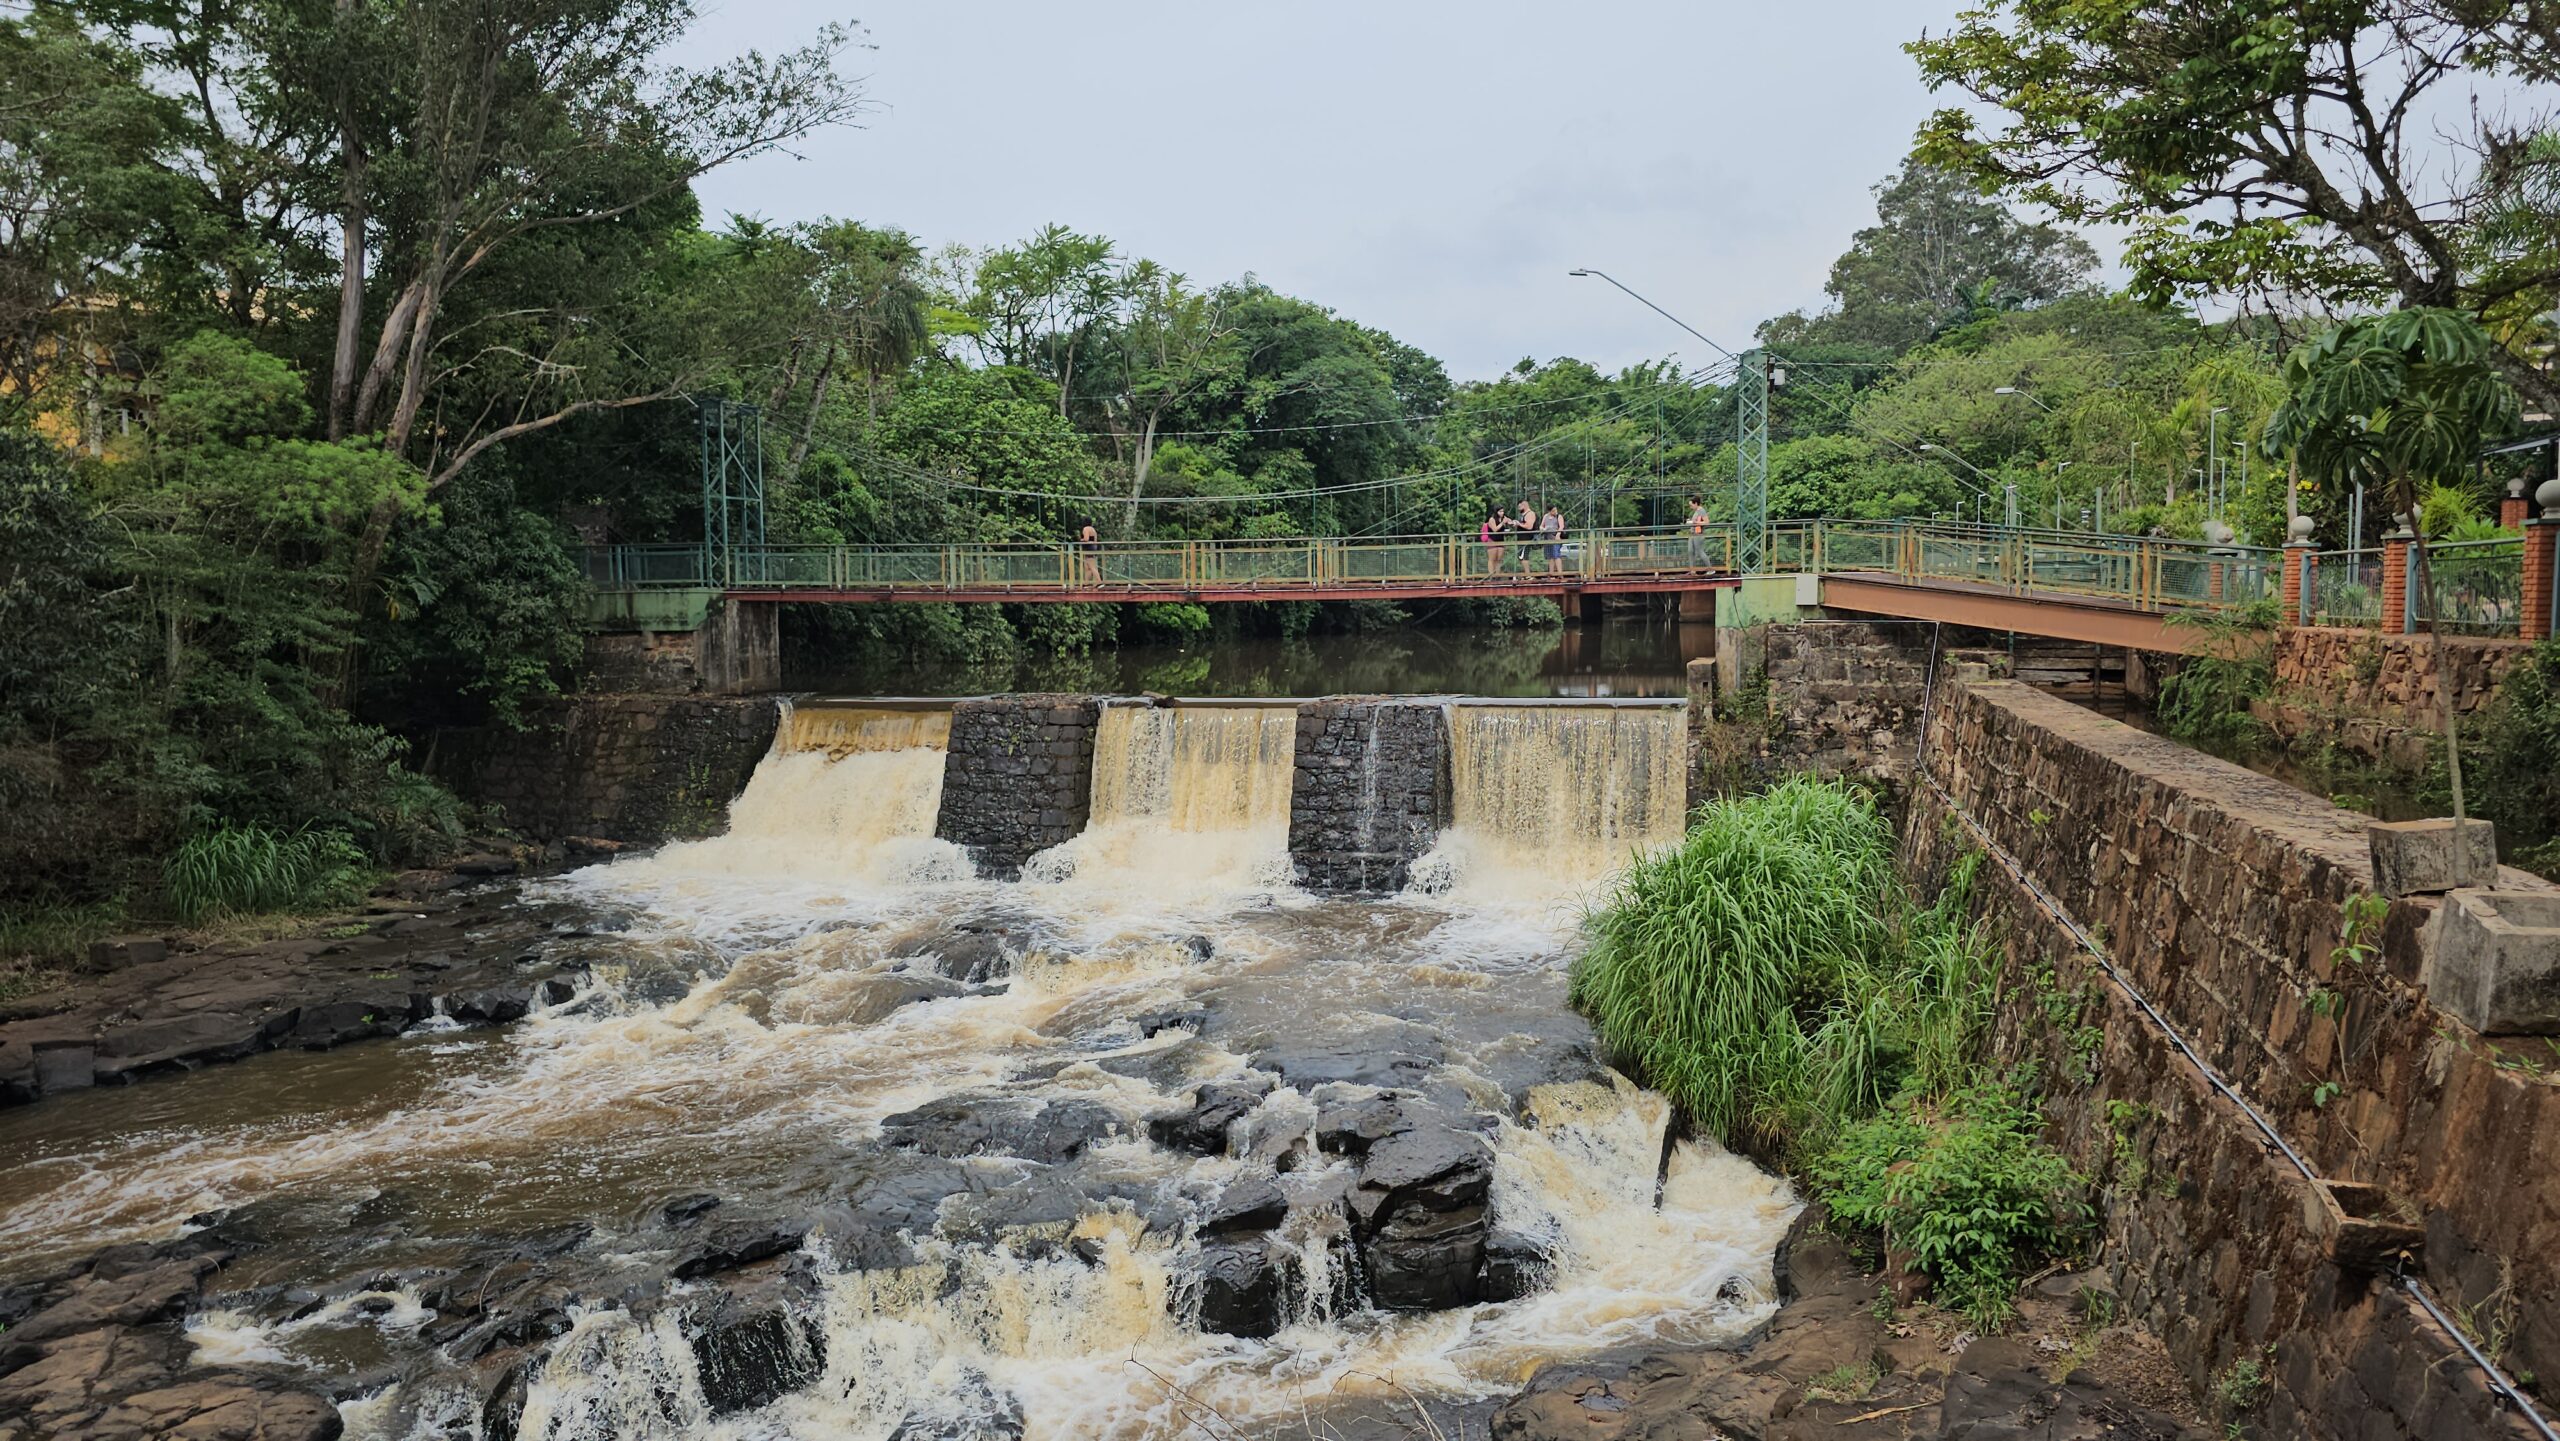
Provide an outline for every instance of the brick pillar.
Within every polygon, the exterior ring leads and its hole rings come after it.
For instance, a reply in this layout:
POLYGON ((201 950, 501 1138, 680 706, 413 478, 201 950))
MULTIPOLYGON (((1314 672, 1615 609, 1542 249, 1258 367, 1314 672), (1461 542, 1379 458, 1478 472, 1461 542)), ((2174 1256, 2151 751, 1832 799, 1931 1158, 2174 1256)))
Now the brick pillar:
POLYGON ((2524 481, 2519 478, 2508 482, 2507 493, 2500 503, 2499 523, 2504 529, 2521 530, 2527 522, 2529 510, 2524 481))
POLYGON ((2410 536, 2406 529, 2396 529, 2383 539, 2382 593, 2379 619, 2381 631, 2386 634, 2403 634, 2409 631, 2408 616, 2410 536))
POLYGON ((2281 625, 2292 626, 2302 623, 2304 596, 2312 591, 2311 573, 2315 552, 2311 542, 2297 541, 2285 546, 2281 585, 2281 625))
POLYGON ((2560 518, 2548 514, 2524 527, 2522 588, 2522 636, 2531 641, 2554 634, 2553 617, 2555 590, 2560 588, 2560 535, 2560 518))

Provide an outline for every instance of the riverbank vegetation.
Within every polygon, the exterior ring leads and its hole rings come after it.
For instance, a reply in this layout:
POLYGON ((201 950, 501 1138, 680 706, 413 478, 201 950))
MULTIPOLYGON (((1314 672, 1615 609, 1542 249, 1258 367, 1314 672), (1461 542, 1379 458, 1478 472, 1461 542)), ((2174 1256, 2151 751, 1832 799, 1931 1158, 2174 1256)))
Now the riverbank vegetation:
POLYGON ((1573 970, 1572 993, 1613 1053, 1677 1103, 1689 1124, 1796 1171, 1843 1225, 1880 1234, 1936 1282, 1943 1302, 1986 1324, 2004 1317, 2020 1277, 2072 1246, 2085 1214, 2085 1185, 2040 1138, 2031 1077, 2002 1075, 1988 1060, 1987 1032, 1996 998, 1997 960, 1965 912, 1970 863, 1927 905, 1910 894, 1896 872, 1891 826, 1868 791, 1837 782, 1796 777, 1759 794, 1710 802, 1675 849, 1632 866, 1591 922, 1590 945, 1573 970))

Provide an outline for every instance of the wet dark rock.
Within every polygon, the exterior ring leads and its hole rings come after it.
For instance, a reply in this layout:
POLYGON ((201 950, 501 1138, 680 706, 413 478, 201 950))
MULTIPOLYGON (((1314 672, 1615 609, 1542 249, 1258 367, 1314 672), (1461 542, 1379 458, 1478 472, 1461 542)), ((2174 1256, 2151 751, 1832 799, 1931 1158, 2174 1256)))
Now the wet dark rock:
POLYGON ((1275 1334, 1287 1321, 1287 1301, 1298 1266, 1296 1254, 1270 1241, 1257 1238, 1205 1244, 1187 1264, 1198 1293, 1200 1329, 1245 1338, 1263 1338, 1275 1334))
POLYGON ((901 971, 872 978, 865 986, 861 1002, 844 1018, 848 1024, 869 1024, 911 1004, 980 993, 980 987, 934 973, 901 971))
POLYGON ((779 1304, 752 1308, 732 1307, 695 1324, 688 1336, 706 1402, 713 1417, 761 1407, 812 1382, 825 1371, 825 1337, 818 1327, 779 1304))
POLYGON ((897 1157, 874 1173, 853 1183, 847 1193, 845 1205, 850 1224, 861 1228, 924 1233, 932 1228, 943 1206, 953 1197, 984 1193, 986 1188, 972 1169, 945 1158, 897 1157))
POLYGON ((1130 1018, 1140 1038, 1152 1038, 1168 1030, 1181 1030, 1198 1033, 1208 1021, 1209 1013, 1205 1007, 1165 1007, 1130 1018))
POLYGON ((1363 1215, 1379 1215, 1411 1204, 1439 1212, 1483 1203, 1490 1186, 1493 1150, 1480 1136, 1451 1124, 1416 1125, 1389 1135, 1371 1146, 1362 1163, 1352 1205, 1363 1215))
POLYGON ((1279 1225, 1286 1218, 1289 1202, 1274 1178, 1266 1174, 1250 1173, 1230 1181, 1201 1211, 1197 1232, 1204 1237, 1267 1231, 1279 1225))
POLYGON ((711 1193, 690 1193, 670 1199, 661 1209, 659 1215, 662 1223, 675 1228, 687 1228, 700 1221, 702 1217, 722 1204, 721 1198, 711 1193))
POLYGON ((1149 1119, 1147 1128, 1150 1139, 1165 1149, 1201 1156, 1225 1155, 1229 1131, 1233 1122, 1255 1109, 1272 1088, 1266 1079, 1257 1078, 1249 1080, 1210 1082, 1199 1087, 1193 1104, 1184 1111, 1149 1119))
POLYGON ((1195 933, 1182 938, 1178 944, 1197 962, 1205 962, 1212 958, 1215 953, 1214 943, 1207 935, 1195 933))
POLYGON ((471 989, 452 994, 444 1000, 444 1013, 452 1019, 467 1023, 501 1024, 521 1019, 530 1013, 537 998, 533 987, 492 986, 471 989))
POLYGON ((1542 1290, 1552 1278, 1553 1264, 1547 1247, 1537 1237, 1498 1225, 1489 1230, 1483 1246, 1477 1289, 1480 1301, 1501 1302, 1519 1299, 1542 1290))
POLYGON ((1401 1098, 1390 1092, 1336 1100, 1321 1100, 1314 1132, 1316 1146, 1325 1153, 1358 1157, 1365 1155, 1375 1143, 1410 1127, 1401 1098))
POLYGON ((63 1091, 143 1080, 285 1047, 326 1048, 403 1032, 441 1010, 466 1023, 498 1023, 523 1017, 535 1004, 573 996, 576 961, 553 962, 545 954, 560 907, 512 904, 512 892, 502 889, 461 901, 435 900, 436 914, 401 913, 338 923, 337 933, 161 954, 135 950, 128 963, 0 1008, 0 1104, 24 1103, 63 1091))
POLYGON ((1018 918, 996 915, 957 920, 923 934, 907 936, 891 943, 885 952, 890 958, 926 961, 932 971, 948 979, 966 984, 978 984, 1009 974, 1035 944, 1035 933, 1028 923, 1018 918))
POLYGON ((509 1365, 484 1401, 480 1410, 481 1432, 484 1441, 516 1441, 528 1392, 528 1382, 524 1362, 509 1365))
POLYGON ((910 1411, 890 1434, 888 1441, 1021 1441, 1026 1422, 1018 1399, 997 1393, 983 1376, 972 1374, 948 1393, 910 1411))
POLYGON ((1374 1304, 1383 1310, 1425 1311, 1461 1308, 1484 1299, 1480 1279, 1484 1265, 1488 1223, 1481 1205, 1444 1212, 1411 1205, 1389 1213, 1362 1238, 1361 1254, 1374 1304))
POLYGON ((1349 1203, 1358 1226, 1360 1253, 1374 1304, 1386 1310, 1438 1310, 1473 1304, 1481 1299, 1488 1228, 1486 1202, 1491 1180, 1492 1150, 1481 1137, 1445 1121, 1396 1132, 1374 1144, 1365 1157, 1349 1203))
POLYGON ((1252 1056, 1249 1065, 1278 1075, 1284 1082, 1304 1092, 1329 1083, 1351 1083, 1387 1089, 1415 1087, 1446 1060, 1445 1046, 1431 1030, 1409 1023, 1395 1023, 1388 1027, 1358 1030, 1300 1047, 1275 1048, 1252 1056))
POLYGON ((1097 1103, 1073 1099, 1042 1103, 1010 1096, 959 1096, 942 1098, 916 1110, 887 1118, 882 1124, 883 1140, 893 1146, 942 1158, 1002 1154, 1054 1165, 1072 1158, 1092 1142, 1111 1133, 1121 1123, 1117 1113, 1097 1103))
POLYGON ((799 1249, 812 1229, 812 1221, 802 1217, 720 1220, 705 1226, 671 1273, 680 1279, 735 1270, 752 1263, 799 1249))

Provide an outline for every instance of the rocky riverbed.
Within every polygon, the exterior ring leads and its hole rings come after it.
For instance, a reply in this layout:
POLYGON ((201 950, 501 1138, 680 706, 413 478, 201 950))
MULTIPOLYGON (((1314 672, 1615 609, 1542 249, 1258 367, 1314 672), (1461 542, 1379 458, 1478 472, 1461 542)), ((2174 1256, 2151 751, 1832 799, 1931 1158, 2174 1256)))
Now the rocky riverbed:
POLYGON ((523 903, 511 881, 517 861, 486 855, 451 869, 407 873, 375 895, 362 913, 318 922, 308 934, 265 942, 196 944, 155 936, 125 937, 93 947, 90 966, 42 990, 0 1004, 0 1107, 97 1086, 122 1085, 284 1048, 321 1049, 405 1032, 423 1024, 477 1025, 512 1021, 573 996, 612 918, 582 908, 523 903))

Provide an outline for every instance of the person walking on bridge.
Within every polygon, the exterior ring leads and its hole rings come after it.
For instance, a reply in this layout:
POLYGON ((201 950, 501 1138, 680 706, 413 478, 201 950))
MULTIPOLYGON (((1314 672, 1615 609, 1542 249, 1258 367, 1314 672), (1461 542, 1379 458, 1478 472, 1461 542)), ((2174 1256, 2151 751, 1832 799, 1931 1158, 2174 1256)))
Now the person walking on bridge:
POLYGON ((1706 530, 1709 523, 1709 514, 1703 499, 1694 499, 1687 518, 1687 545, 1689 562, 1693 567, 1704 568, 1707 563, 1706 530))
POLYGON ((1080 577, 1088 584, 1098 585, 1101 580, 1097 550, 1098 530, 1089 518, 1081 522, 1073 548, 1080 558, 1080 577))
POLYGON ((1563 572, 1565 522, 1559 507, 1551 503, 1537 528, 1545 540, 1545 555, 1549 576, 1561 576, 1563 572))
POLYGON ((1487 577, 1498 575, 1503 569, 1506 547, 1500 538, 1508 526, 1508 522, 1498 509, 1489 511, 1479 530, 1479 539, 1485 548, 1487 577))

